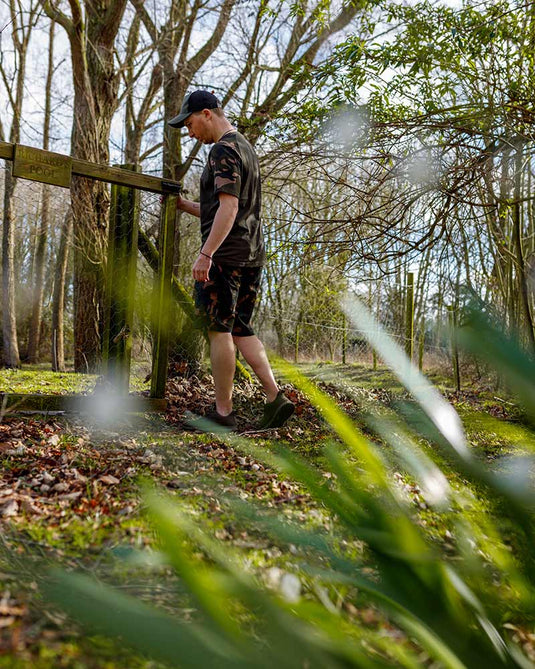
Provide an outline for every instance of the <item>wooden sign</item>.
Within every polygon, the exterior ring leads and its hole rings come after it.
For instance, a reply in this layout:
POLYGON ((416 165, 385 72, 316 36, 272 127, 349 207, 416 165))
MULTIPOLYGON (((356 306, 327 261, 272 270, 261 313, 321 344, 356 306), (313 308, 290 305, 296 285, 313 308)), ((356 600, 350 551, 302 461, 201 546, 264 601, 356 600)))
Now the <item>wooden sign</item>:
POLYGON ((71 183, 72 161, 71 157, 31 147, 16 144, 14 152, 13 176, 28 179, 62 187, 69 188, 71 183))

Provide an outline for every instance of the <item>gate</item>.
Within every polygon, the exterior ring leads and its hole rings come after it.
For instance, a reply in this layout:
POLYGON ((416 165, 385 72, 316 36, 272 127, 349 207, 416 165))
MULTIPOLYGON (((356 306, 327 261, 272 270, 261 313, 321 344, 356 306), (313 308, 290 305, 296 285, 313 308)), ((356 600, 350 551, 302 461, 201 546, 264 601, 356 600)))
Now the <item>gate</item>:
MULTIPOLYGON (((105 299, 105 312, 103 350, 103 374, 110 379, 120 396, 128 397, 134 308, 134 292, 138 249, 142 252, 156 276, 153 295, 153 335, 151 386, 149 398, 136 398, 135 411, 165 410, 164 394, 167 375, 171 304, 173 292, 188 315, 192 315, 191 299, 172 278, 174 244, 176 199, 182 188, 179 183, 140 173, 131 166, 110 167, 23 145, 0 142, 0 159, 12 161, 13 176, 69 189, 72 175, 111 183, 111 197, 105 299), (149 238, 139 227, 139 194, 141 190, 159 194, 162 199, 159 226, 159 249, 155 248, 149 238)), ((46 411, 73 408, 73 396, 17 394, 0 393, 0 403, 4 410, 10 407, 46 411)))

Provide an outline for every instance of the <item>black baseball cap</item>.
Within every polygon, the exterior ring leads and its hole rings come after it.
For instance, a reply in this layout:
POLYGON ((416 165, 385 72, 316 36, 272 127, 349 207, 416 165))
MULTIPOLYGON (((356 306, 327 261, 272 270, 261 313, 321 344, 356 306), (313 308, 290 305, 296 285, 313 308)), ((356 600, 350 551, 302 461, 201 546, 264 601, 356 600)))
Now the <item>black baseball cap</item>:
POLYGON ((168 122, 171 127, 180 128, 184 127, 184 122, 192 113, 200 111, 204 109, 211 109, 220 108, 221 106, 216 96, 211 92, 204 90, 198 90, 188 94, 185 97, 179 114, 168 122))

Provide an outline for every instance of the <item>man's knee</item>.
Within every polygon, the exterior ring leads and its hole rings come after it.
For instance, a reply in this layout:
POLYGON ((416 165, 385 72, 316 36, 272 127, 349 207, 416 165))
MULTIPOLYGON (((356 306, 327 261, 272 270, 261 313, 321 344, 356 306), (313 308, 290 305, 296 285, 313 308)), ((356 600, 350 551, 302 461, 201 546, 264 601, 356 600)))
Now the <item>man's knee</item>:
POLYGON ((245 345, 253 343, 257 341, 258 341, 258 339, 256 335, 239 336, 240 335, 232 335, 233 341, 239 348, 240 344, 245 344, 245 345))
POLYGON ((228 347, 233 345, 233 339, 231 333, 227 332, 223 332, 215 330, 208 330, 208 335, 210 347, 216 346, 221 347, 221 346, 228 347))

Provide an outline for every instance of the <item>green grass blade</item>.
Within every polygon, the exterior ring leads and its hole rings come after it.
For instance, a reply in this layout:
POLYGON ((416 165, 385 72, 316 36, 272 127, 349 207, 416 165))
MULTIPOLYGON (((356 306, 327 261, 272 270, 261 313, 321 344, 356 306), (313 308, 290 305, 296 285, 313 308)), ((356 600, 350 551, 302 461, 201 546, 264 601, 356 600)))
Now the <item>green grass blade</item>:
POLYGON ((74 617, 100 633, 121 638, 129 645, 153 657, 176 666, 197 669, 202 666, 215 668, 252 667, 250 663, 243 658, 220 637, 213 634, 203 626, 192 624, 181 624, 150 606, 85 576, 66 573, 55 570, 50 580, 43 586, 46 595, 74 617))
POLYGON ((279 358, 276 363, 278 370, 292 383, 302 390, 311 402, 318 410, 341 440, 361 462, 363 467, 373 483, 388 493, 390 491, 384 464, 374 447, 361 432, 357 425, 338 407, 334 401, 306 377, 298 372, 292 365, 279 358))
POLYGON ((507 335, 493 323, 489 314, 485 312, 485 305, 471 303, 465 311, 462 325, 459 329, 458 336, 459 343, 467 350, 479 358, 487 361, 507 379, 510 389, 519 399, 528 412, 532 420, 535 421, 535 359, 527 354, 520 344, 517 337, 507 335))
POLYGON ((437 508, 442 509, 446 508, 451 492, 450 486, 447 479, 441 470, 422 450, 409 435, 401 422, 388 419, 371 416, 366 417, 367 423, 393 450, 402 464, 406 467, 408 471, 420 484, 427 503, 437 508))
POLYGON ((472 456, 468 446, 461 421, 455 409, 442 397, 438 391, 418 370, 407 357, 399 345, 380 328, 368 311, 356 298, 347 298, 344 302, 343 307, 347 317, 377 351, 381 357, 404 386, 415 398, 422 409, 447 443, 459 457, 466 461, 471 461, 472 456))

